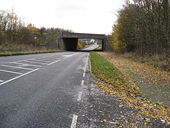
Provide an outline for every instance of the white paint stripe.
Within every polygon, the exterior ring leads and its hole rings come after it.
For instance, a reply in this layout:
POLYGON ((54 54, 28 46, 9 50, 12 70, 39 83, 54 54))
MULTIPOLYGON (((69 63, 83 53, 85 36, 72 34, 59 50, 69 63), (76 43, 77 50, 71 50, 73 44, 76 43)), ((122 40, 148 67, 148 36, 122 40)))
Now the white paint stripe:
POLYGON ((14 66, 6 65, 1 65, 1 66, 14 68, 27 70, 33 70, 35 69, 21 67, 14 66))
POLYGON ((29 59, 34 61, 37 62, 41 62, 46 63, 50 63, 51 61, 46 60, 34 59, 29 59))
POLYGON ((0 80, 0 82, 3 82, 3 80, 0 80))
POLYGON ((24 63, 12 62, 13 63, 20 64, 22 66, 30 66, 39 67, 43 67, 39 65, 27 64, 29 63, 24 63))
POLYGON ((81 86, 85 85, 84 84, 84 80, 81 81, 81 86))
POLYGON ((84 71, 85 73, 86 71, 86 66, 85 64, 84 71))
POLYGON ((85 71, 83 74, 83 77, 85 77, 86 73, 85 75, 85 71))
POLYGON ((70 128, 76 128, 77 121, 78 117, 77 115, 73 114, 72 123, 70 128))
POLYGON ((48 64, 46 65, 51 65, 56 63, 60 61, 61 60, 57 60, 48 64))
POLYGON ((4 70, 0 69, 0 71, 5 72, 16 74, 19 74, 20 75, 24 73, 17 72, 6 70, 4 70))
POLYGON ((38 64, 44 64, 45 65, 49 63, 38 62, 27 60, 24 61, 26 62, 38 64))
POLYGON ((79 101, 77 102, 81 101, 82 96, 82 92, 79 92, 78 95, 77 101, 79 101))
POLYGON ((2 83, 0 83, 0 85, 2 85, 10 82, 19 78, 27 75, 40 69, 38 68, 36 69, 31 71, 16 77, 6 81, 2 83))

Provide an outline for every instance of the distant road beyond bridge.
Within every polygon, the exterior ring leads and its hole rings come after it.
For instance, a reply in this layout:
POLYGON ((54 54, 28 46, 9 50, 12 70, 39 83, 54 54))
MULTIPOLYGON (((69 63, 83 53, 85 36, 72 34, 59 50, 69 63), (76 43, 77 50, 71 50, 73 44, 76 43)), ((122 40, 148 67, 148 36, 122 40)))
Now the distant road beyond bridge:
POLYGON ((106 35, 102 34, 96 34, 80 33, 62 33, 60 39, 59 37, 58 42, 60 46, 60 48, 62 48, 69 51, 75 51, 77 48, 78 39, 98 39, 102 40, 102 50, 105 50, 105 46, 107 42, 106 35))

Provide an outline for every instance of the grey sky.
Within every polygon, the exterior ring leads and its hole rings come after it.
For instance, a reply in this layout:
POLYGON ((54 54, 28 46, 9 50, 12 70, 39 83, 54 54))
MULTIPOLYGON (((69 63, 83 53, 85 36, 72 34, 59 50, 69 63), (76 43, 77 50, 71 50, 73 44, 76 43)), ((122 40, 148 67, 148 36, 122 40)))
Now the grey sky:
POLYGON ((73 30, 73 31, 78 32, 99 33, 109 34, 110 33, 112 29, 112 25, 113 25, 117 17, 116 16, 117 12, 122 6, 124 2, 124 0, 1 0, 0 9, 3 10, 9 10, 14 9, 14 10, 17 14, 19 17, 24 18, 25 23, 33 23, 35 26, 40 27, 44 26, 47 27, 56 27, 73 30))

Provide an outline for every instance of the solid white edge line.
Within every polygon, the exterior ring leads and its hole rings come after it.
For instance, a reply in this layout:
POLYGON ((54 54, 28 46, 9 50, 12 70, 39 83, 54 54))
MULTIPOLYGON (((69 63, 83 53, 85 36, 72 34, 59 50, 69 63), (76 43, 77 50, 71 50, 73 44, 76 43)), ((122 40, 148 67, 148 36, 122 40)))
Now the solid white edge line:
POLYGON ((4 70, 0 69, 1 72, 5 72, 10 73, 22 75, 24 73, 17 72, 6 70, 4 70))
POLYGON ((61 60, 57 60, 48 64, 46 65, 51 65, 56 63, 60 61, 61 60))
POLYGON ((73 115, 71 126, 70 128, 76 128, 76 127, 78 116, 74 114, 73 115))
POLYGON ((81 101, 82 96, 82 92, 79 92, 78 95, 77 101, 79 101, 77 102, 81 101))
POLYGON ((10 82, 24 76, 36 71, 40 69, 38 68, 36 69, 31 71, 24 74, 20 75, 16 77, 6 81, 2 83, 0 83, 0 85, 2 85, 10 82))
POLYGON ((33 70, 35 69, 21 67, 14 66, 6 65, 1 65, 1 66, 13 68, 20 69, 29 70, 33 70))
POLYGON ((81 86, 85 85, 84 84, 84 80, 81 81, 81 86))

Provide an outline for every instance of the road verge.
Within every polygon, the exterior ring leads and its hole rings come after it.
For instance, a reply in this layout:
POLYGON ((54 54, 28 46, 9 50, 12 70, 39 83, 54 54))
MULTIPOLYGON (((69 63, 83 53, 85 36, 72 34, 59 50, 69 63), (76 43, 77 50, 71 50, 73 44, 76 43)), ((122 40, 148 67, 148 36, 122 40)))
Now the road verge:
POLYGON ((100 86, 104 91, 116 96, 120 97, 122 101, 130 107, 137 109, 141 113, 147 116, 151 116, 150 117, 159 119, 165 122, 165 123, 170 124, 170 108, 159 103, 152 102, 149 100, 143 97, 138 87, 136 87, 134 83, 131 83, 125 80, 123 74, 111 63, 105 59, 105 58, 94 52, 92 52, 90 58, 91 62, 92 72, 100 81, 98 81, 96 82, 98 86, 100 86))

